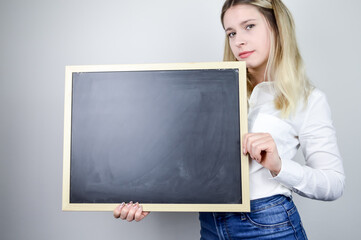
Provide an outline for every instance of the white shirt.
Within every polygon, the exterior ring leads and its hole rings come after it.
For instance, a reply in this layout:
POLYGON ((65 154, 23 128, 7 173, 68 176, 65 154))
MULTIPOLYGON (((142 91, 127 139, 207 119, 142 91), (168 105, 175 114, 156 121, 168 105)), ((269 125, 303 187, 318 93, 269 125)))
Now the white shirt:
POLYGON ((330 109, 324 93, 315 88, 310 95, 306 106, 301 106, 297 109, 296 113, 288 118, 281 118, 280 111, 275 109, 274 102, 275 91, 272 82, 262 82, 255 87, 249 100, 249 111, 248 116, 249 128, 249 132, 265 132, 271 134, 277 146, 278 152, 282 162, 281 172, 274 178, 268 170, 254 160, 250 160, 250 196, 251 200, 279 194, 290 196, 292 191, 309 198, 323 200, 334 200, 341 196, 343 192, 345 179, 342 161, 337 144, 336 134, 332 122, 330 109), (300 145, 305 159, 305 165, 303 166, 293 160, 300 145))

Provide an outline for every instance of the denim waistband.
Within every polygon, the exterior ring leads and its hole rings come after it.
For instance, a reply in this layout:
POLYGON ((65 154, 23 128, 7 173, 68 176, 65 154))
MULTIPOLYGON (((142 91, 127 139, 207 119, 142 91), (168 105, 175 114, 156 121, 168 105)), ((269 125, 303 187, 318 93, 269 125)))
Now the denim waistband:
POLYGON ((252 200, 250 201, 251 211, 252 212, 260 211, 274 206, 280 204, 285 201, 290 201, 292 200, 291 197, 287 197, 283 195, 276 195, 268 197, 252 200))

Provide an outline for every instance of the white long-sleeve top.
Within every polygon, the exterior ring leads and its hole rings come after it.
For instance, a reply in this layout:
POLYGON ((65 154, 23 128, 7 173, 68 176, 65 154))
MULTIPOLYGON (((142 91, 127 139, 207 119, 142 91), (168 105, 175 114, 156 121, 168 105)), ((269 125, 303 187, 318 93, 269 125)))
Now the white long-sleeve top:
POLYGON ((308 99, 307 105, 301 104, 294 115, 292 115, 288 118, 282 118, 279 110, 275 109, 274 102, 275 92, 272 82, 264 82, 257 85, 254 89, 249 100, 249 110, 248 114, 249 132, 263 132, 270 133, 275 141, 282 164, 280 173, 274 178, 268 170, 254 160, 250 160, 250 196, 251 200, 274 195, 279 194, 290 196, 292 191, 309 198, 323 200, 334 200, 341 196, 343 192, 345 181, 344 171, 341 157, 338 148, 335 130, 332 122, 330 109, 325 94, 317 89, 313 90, 308 99), (304 166, 293 160, 300 146, 306 161, 304 166))

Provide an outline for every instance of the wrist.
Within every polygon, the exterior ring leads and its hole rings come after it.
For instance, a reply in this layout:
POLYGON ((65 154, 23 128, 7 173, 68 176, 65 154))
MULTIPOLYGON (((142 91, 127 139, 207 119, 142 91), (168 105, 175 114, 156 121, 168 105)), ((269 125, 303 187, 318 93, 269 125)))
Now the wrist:
POLYGON ((270 170, 271 173, 273 177, 279 176, 277 175, 280 173, 282 165, 282 162, 279 156, 279 166, 274 169, 270 170))
POLYGON ((278 175, 280 171, 270 171, 272 176, 274 177, 278 176, 278 175))

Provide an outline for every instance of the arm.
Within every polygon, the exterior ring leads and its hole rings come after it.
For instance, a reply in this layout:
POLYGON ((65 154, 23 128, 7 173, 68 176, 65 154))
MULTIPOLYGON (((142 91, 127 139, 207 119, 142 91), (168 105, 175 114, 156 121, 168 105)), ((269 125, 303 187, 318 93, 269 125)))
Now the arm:
POLYGON ((292 189, 295 192, 303 196, 314 199, 329 201, 337 199, 342 195, 345 183, 345 179, 342 161, 337 144, 336 134, 332 122, 330 109, 324 94, 316 90, 316 93, 312 93, 309 99, 307 110, 303 123, 299 130, 299 139, 306 163, 304 167, 293 161, 283 161, 281 171, 274 179, 285 186, 292 189))

